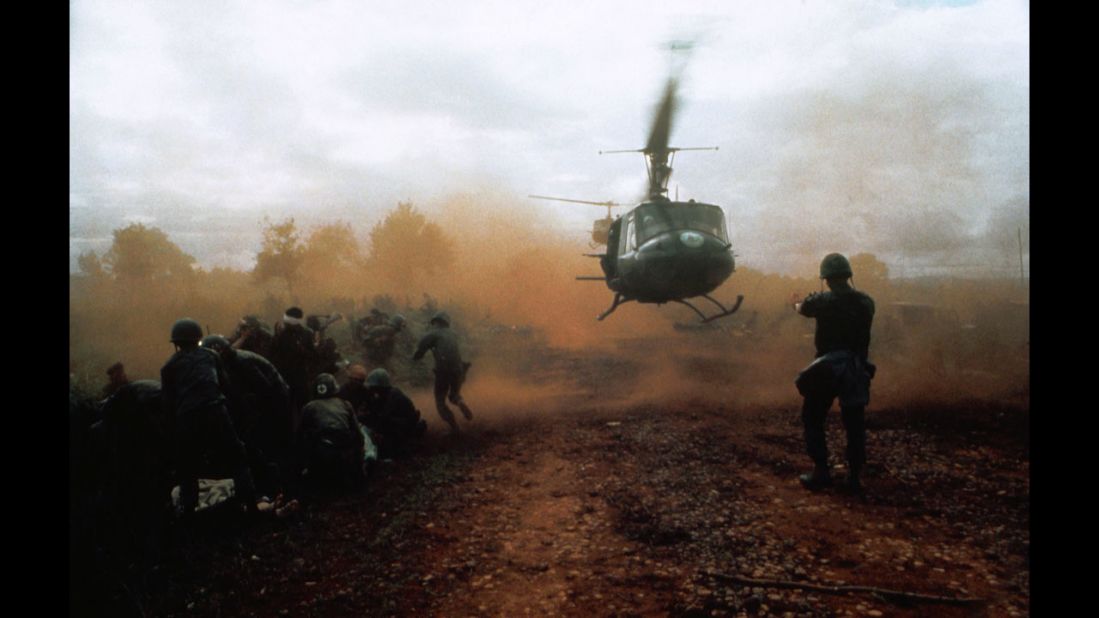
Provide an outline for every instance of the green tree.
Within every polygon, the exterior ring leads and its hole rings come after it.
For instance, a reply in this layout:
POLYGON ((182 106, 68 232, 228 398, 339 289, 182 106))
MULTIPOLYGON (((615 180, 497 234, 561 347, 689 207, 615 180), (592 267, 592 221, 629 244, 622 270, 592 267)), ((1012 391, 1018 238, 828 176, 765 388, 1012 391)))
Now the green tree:
POLYGON ((370 233, 370 265, 395 284, 405 286, 417 281, 425 274, 429 275, 448 270, 453 265, 454 251, 452 242, 437 224, 432 223, 409 202, 399 202, 397 207, 387 215, 383 221, 375 225, 370 233))
POLYGON ((365 270, 365 259, 362 249, 349 224, 345 222, 337 222, 316 227, 312 230, 304 245, 302 265, 300 269, 301 291, 304 296, 315 298, 339 296, 362 284, 365 270))
POLYGON ((293 218, 289 218, 279 223, 274 223, 265 217, 265 225, 261 250, 257 255, 256 265, 253 271, 253 276, 260 284, 274 278, 280 278, 285 281, 290 297, 294 299, 294 285, 303 260, 305 248, 301 240, 299 232, 293 218))
MULTIPOLYGON (((138 222, 124 228, 113 230, 113 244, 103 257, 102 262, 109 270, 116 280, 137 282, 142 281, 155 281, 177 276, 192 275, 195 258, 184 252, 159 229, 154 227, 146 227, 138 222)), ((94 270, 96 259, 82 257, 81 268, 87 267, 94 270)))
POLYGON ((338 271, 361 268, 363 266, 364 258, 359 244, 354 235, 350 224, 344 221, 320 226, 314 229, 305 243, 303 253, 304 261, 310 266, 315 265, 338 271))
POLYGON ((849 261, 856 279, 864 281, 885 282, 889 277, 889 270, 886 264, 870 253, 860 253, 850 257, 849 261))
POLYGON ((102 280, 108 275, 100 257, 93 251, 88 251, 79 255, 77 261, 80 272, 91 280, 102 280))

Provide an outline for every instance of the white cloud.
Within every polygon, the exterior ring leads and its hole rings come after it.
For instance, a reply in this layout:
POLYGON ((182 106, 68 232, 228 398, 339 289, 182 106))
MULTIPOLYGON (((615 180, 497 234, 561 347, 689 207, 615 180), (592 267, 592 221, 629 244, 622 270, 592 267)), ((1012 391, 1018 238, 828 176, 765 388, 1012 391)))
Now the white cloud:
MULTIPOLYGON (((675 4, 653 0, 586 3, 526 0, 441 3, 420 0, 238 3, 74 1, 70 34, 71 88, 70 209, 120 213, 171 209, 163 225, 189 210, 193 216, 313 210, 326 203, 380 212, 398 199, 425 200, 489 179, 501 192, 629 201, 640 194, 645 174, 640 157, 597 157, 596 150, 640 147, 670 62, 666 42, 690 37, 697 41, 683 81, 681 110, 671 139, 680 146, 721 146, 721 151, 680 157, 672 183, 698 199, 721 204, 747 228, 781 209, 791 166, 815 160, 823 144, 843 155, 832 163, 864 167, 867 190, 891 194, 880 207, 913 202, 926 185, 913 161, 890 161, 889 144, 872 137, 910 110, 928 116, 924 124, 942 149, 955 140, 954 160, 973 173, 962 185, 943 177, 928 208, 945 213, 955 209, 967 232, 979 229, 1000 204, 1029 197, 1029 7, 1019 1, 896 3, 860 1, 696 2, 675 4), (845 153, 842 140, 853 140, 863 157, 845 153), (822 115, 822 100, 833 108, 855 116, 822 115)), ((836 169, 803 193, 827 204, 845 204, 835 184, 851 173, 836 169)), ((83 225, 112 225, 107 216, 73 217, 73 234, 80 237, 83 225)), ((898 134, 905 152, 919 152, 918 131, 898 134)), ((567 221, 587 219, 566 205, 545 205, 567 221)), ((888 227, 875 242, 903 244, 888 227)), ((760 235, 744 232, 744 243, 758 242, 760 235)), ((745 246, 766 261, 768 252, 745 246)), ((794 239, 810 231, 787 230, 794 239)))

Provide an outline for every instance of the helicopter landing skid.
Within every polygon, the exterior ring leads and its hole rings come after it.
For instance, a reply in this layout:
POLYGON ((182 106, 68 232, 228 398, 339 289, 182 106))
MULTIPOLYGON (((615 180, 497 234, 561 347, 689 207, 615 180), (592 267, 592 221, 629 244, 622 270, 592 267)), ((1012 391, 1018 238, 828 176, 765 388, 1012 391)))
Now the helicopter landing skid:
POLYGON ((620 305, 630 301, 632 299, 622 300, 621 293, 616 293, 611 307, 597 317, 597 321, 601 321, 609 315, 620 305))
POLYGON ((707 294, 702 296, 712 302, 720 308, 722 312, 711 316, 707 317, 698 309, 686 300, 676 299, 673 301, 685 305, 694 311, 702 318, 701 323, 707 323, 714 320, 731 315, 738 310, 743 300, 743 295, 738 295, 735 303, 732 307, 728 309, 718 301, 707 294))

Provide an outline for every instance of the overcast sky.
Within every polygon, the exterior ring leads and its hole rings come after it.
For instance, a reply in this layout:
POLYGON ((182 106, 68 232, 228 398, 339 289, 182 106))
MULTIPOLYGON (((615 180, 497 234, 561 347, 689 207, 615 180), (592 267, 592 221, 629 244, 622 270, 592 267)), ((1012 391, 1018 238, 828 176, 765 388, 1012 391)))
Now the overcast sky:
POLYGON ((1017 230, 1029 238, 1029 11, 1027 2, 713 1, 379 1, 127 2, 72 0, 70 10, 70 256, 108 248, 112 230, 136 221, 161 228, 205 267, 250 268, 260 242, 260 220, 294 216, 305 224, 347 220, 362 235, 400 200, 410 200, 431 214, 455 194, 484 195, 543 220, 547 229, 576 235, 579 251, 598 208, 527 199, 528 194, 632 202, 641 197, 646 180, 641 155, 601 155, 598 150, 642 147, 670 64, 669 41, 695 41, 684 71, 672 146, 719 146, 718 152, 685 152, 677 156, 671 192, 724 207, 740 264, 776 273, 797 270, 806 255, 871 251, 898 273, 1010 274, 1018 268, 1017 230))

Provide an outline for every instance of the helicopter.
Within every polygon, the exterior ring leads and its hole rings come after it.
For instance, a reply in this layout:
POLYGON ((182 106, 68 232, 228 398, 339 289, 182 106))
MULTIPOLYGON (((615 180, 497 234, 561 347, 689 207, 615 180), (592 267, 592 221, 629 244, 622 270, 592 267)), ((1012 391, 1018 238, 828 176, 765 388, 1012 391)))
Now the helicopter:
MULTIPOLYGON (((687 150, 717 150, 717 147, 681 148, 668 146, 679 80, 674 75, 668 79, 645 147, 640 149, 602 151, 598 154, 643 153, 648 175, 648 190, 645 200, 608 224, 604 253, 583 255, 598 258, 604 276, 576 276, 581 281, 603 281, 614 294, 611 306, 596 318, 600 322, 626 302, 665 304, 671 302, 685 305, 699 315, 703 324, 736 313, 743 300, 743 295, 738 295, 734 304, 728 308, 709 294, 728 279, 735 270, 735 261, 722 207, 689 199, 685 202, 667 198, 667 187, 676 153, 687 150), (708 317, 689 301, 700 296, 717 306, 718 312, 708 317)), ((590 202, 532 196, 608 206, 608 219, 611 202, 590 202)), ((593 231, 593 240, 596 236, 597 226, 593 231)))

